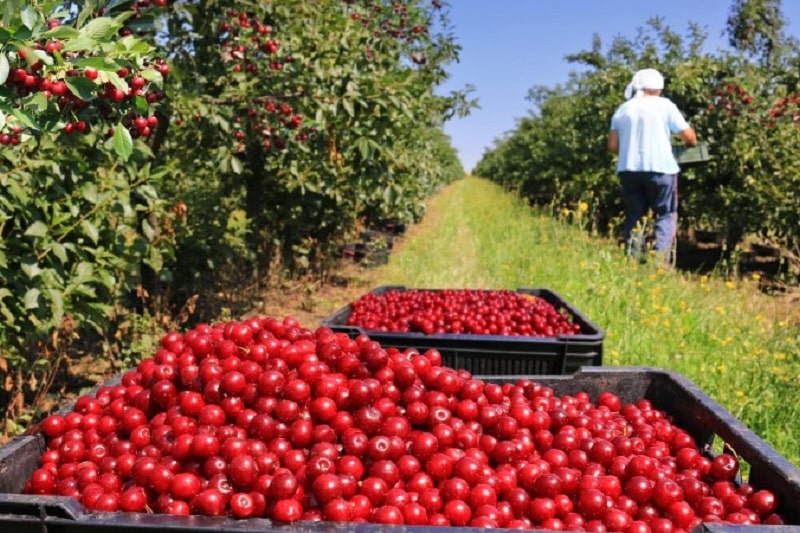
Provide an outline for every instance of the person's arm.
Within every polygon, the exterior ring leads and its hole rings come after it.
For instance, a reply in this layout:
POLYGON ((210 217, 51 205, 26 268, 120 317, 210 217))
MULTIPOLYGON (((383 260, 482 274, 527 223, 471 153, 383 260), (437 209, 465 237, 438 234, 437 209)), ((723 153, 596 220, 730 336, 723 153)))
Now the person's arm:
POLYGON ((607 144, 608 151, 615 154, 619 152, 619 138, 617 130, 611 130, 609 133, 607 144))
POLYGON ((670 102, 671 106, 669 122, 669 126, 672 133, 677 134, 683 142, 685 146, 694 146, 697 142, 697 138, 695 130, 691 127, 677 107, 674 103, 670 102))
POLYGON ((694 129, 690 127, 684 129, 679 132, 679 136, 686 146, 693 146, 697 144, 697 138, 696 133, 694 129))

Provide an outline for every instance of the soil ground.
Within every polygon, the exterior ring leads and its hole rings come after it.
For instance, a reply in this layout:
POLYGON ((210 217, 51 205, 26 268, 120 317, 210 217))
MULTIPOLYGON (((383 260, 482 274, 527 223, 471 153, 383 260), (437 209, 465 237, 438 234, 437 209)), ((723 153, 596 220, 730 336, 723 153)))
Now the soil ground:
POLYGON ((374 271, 353 263, 345 263, 327 282, 301 281, 294 283, 285 283, 264 291, 262 304, 247 315, 262 315, 280 318, 288 316, 296 318, 302 326, 313 329, 319 326, 323 320, 376 286, 374 271))

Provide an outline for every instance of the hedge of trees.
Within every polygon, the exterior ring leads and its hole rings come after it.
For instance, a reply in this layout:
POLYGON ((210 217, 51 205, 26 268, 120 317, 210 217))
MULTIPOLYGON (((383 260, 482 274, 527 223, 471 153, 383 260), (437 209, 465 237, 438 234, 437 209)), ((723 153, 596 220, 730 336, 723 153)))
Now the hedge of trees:
POLYGON ((93 339, 93 349, 113 358, 135 357, 136 316, 156 317, 146 327, 178 319, 209 320, 232 304, 215 296, 234 285, 241 292, 282 275, 323 275, 343 242, 361 228, 388 217, 411 223, 423 215, 425 198, 445 184, 463 176, 463 169, 441 125, 452 115, 467 113, 472 104, 464 91, 437 94, 460 50, 450 29, 445 2, 422 0, 283 0, 279 2, 150 0, 7 0, 0 7, 0 348, 0 418, 18 423, 7 427, 10 434, 21 429, 21 415, 37 405, 81 337, 93 339))
POLYGON ((723 234, 729 251, 734 251, 746 236, 757 235, 783 248, 791 256, 800 257, 800 213, 797 193, 800 189, 800 159, 795 155, 800 142, 800 52, 797 41, 786 35, 780 0, 735 0, 728 11, 727 27, 730 49, 711 52, 703 51, 707 35, 694 23, 683 36, 655 17, 633 37, 618 37, 606 46, 596 37, 591 48, 567 57, 579 67, 564 86, 531 88, 528 98, 534 109, 483 155, 473 172, 519 192, 533 201, 560 207, 586 202, 593 211, 596 229, 613 234, 618 231, 622 207, 612 156, 605 150, 611 115, 624 100, 622 91, 636 70, 650 66, 661 71, 666 78, 665 95, 678 105, 698 133, 699 140, 708 143, 712 159, 708 164, 683 169, 680 180, 680 226, 710 230, 723 234))

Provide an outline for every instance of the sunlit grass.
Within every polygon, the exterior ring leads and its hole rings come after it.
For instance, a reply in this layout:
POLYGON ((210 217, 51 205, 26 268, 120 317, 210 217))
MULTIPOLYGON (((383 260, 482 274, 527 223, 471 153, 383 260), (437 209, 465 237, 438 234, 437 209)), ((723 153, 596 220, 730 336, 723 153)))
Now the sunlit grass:
POLYGON ((468 177, 432 200, 424 221, 415 227, 380 275, 381 283, 430 288, 458 287, 501 288, 540 287, 555 291, 606 331, 604 364, 664 367, 686 376, 795 464, 800 464, 800 431, 795 424, 800 414, 800 328, 796 313, 789 317, 782 302, 756 291, 757 278, 733 281, 711 276, 701 277, 628 260, 613 241, 602 240, 581 229, 590 206, 580 205, 565 209, 557 218, 538 212, 491 183, 468 177))

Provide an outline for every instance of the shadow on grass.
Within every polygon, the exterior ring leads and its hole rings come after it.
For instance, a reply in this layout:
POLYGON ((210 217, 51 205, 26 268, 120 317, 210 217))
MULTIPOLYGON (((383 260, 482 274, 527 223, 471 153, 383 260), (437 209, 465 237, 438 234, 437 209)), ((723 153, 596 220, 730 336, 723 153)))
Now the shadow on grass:
POLYGON ((758 276, 760 289, 764 292, 783 292, 800 286, 800 279, 797 274, 792 272, 786 261, 781 261, 781 249, 759 245, 751 245, 747 250, 738 252, 735 257, 736 265, 730 263, 734 260, 726 257, 725 249, 720 240, 711 236, 705 239, 692 239, 685 237, 678 237, 677 248, 676 268, 683 271, 700 275, 722 272, 741 277, 758 276))

